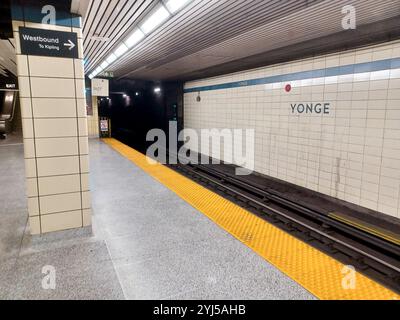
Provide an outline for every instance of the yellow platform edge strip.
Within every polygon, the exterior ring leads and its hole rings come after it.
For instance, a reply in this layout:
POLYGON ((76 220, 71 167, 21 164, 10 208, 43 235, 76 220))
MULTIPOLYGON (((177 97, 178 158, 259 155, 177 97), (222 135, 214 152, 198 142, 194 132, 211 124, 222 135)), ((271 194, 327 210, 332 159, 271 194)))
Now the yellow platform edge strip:
POLYGON ((292 236, 244 209, 163 165, 150 163, 145 155, 114 139, 103 139, 103 141, 172 191, 218 225, 243 243, 267 261, 318 298, 324 300, 399 300, 400 296, 376 282, 361 274, 356 272, 354 282, 350 281, 348 271, 344 265, 331 257, 292 236))

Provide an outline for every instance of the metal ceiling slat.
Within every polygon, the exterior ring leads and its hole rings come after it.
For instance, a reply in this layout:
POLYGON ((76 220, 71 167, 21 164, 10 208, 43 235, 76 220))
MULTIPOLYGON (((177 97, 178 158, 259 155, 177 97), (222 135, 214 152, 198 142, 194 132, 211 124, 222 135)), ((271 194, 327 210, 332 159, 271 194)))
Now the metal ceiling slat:
MULTIPOLYGON (((220 15, 216 18, 215 14, 219 14, 216 7, 209 7, 207 11, 201 13, 204 15, 200 15, 197 10, 197 20, 191 20, 190 17, 184 17, 184 20, 179 21, 173 25, 169 25, 165 26, 165 29, 161 29, 156 33, 147 39, 146 38, 147 42, 156 41, 161 38, 164 43, 170 46, 176 47, 175 41, 170 41, 173 39, 179 38, 179 42, 184 42, 182 37, 185 35, 190 35, 193 37, 194 29, 198 35, 203 31, 200 27, 205 25, 209 25, 211 29, 216 27, 211 22, 215 24, 217 19, 221 20, 225 17, 220 15), (181 26, 185 25, 185 22, 190 22, 190 28, 184 28, 181 26), (163 36, 165 32, 162 31, 168 32, 166 37, 163 36), (204 16, 207 16, 207 20, 203 19, 204 16), (201 23, 196 24, 199 20, 201 23), (214 14, 208 14, 209 12, 214 14)), ((160 52, 161 47, 164 51, 166 47, 162 47, 162 43, 161 42, 157 47, 157 52, 160 52)), ((131 55, 127 55, 124 59, 129 59, 137 53, 132 51, 131 55)), ((225 9, 225 15, 234 12, 226 12, 229 10, 225 9)), ((241 0, 244 6, 246 0, 241 0)), ((122 60, 115 65, 117 65, 124 62, 122 60)), ((231 8, 228 9, 232 10, 231 8)))
POLYGON ((86 36, 83 42, 83 45, 86 46, 88 41, 92 41, 92 37, 96 34, 96 30, 98 29, 102 22, 103 18, 106 14, 111 3, 109 0, 105 1, 100 0, 102 1, 101 5, 98 9, 97 13, 94 18, 91 25, 90 29, 86 32, 87 38, 86 36))
POLYGON ((130 7, 126 11, 121 19, 119 19, 119 23, 117 27, 110 27, 111 32, 109 36, 111 40, 108 42, 103 44, 101 51, 96 50, 96 55, 95 59, 92 59, 90 65, 87 66, 88 70, 94 65, 99 62, 113 49, 116 44, 118 44, 121 39, 130 29, 131 25, 131 21, 136 21, 137 17, 141 15, 142 11, 145 10, 145 1, 136 4, 135 3, 130 7))
MULTIPOLYGON (((203 6, 195 11, 193 9, 191 12, 191 16, 187 17, 183 20, 176 21, 174 25, 175 29, 168 29, 169 34, 163 39, 172 45, 176 43, 169 40, 172 33, 174 39, 179 38, 179 41, 182 41, 182 26, 184 25, 185 21, 190 23, 192 29, 195 28, 197 33, 201 31, 198 24, 196 24, 199 20, 203 24, 209 23, 207 22, 209 21, 202 18, 207 15, 208 20, 213 18, 213 12, 218 12, 218 8, 223 5, 223 1, 229 4, 229 0, 225 0, 217 2, 217 1, 213 3, 213 6, 203 6), (201 12, 205 8, 207 9, 201 12)), ((146 38, 145 41, 138 46, 135 51, 133 51, 115 64, 117 66, 122 63, 125 63, 129 59, 137 53, 135 52, 146 48, 144 47, 151 42, 157 41, 160 35, 164 35, 166 29, 171 25, 167 24, 169 25, 164 26, 154 33, 146 38)), ((157 51, 160 51, 160 45, 157 46, 157 51)), ((240 0, 241 2, 245 2, 247 0, 240 0)), ((149 56, 150 52, 149 53, 145 56, 149 56)), ((189 30, 186 27, 185 30, 189 30)))
MULTIPOLYGON (((278 44, 278 48, 280 45, 279 41, 286 42, 283 44, 287 45, 287 43, 288 39, 282 37, 282 36, 278 31, 282 29, 282 28, 278 26, 276 32, 273 28, 269 29, 269 31, 274 31, 272 32, 268 32, 268 34, 272 34, 272 36, 267 39, 272 42, 273 42, 278 44)), ((232 40, 231 38, 228 43, 228 41, 224 44, 222 43, 218 45, 219 48, 232 51, 235 45, 237 45, 237 39, 232 40)), ((256 35, 250 40, 244 43, 242 38, 242 44, 249 48, 249 45, 252 44, 259 42, 261 37, 263 36, 265 37, 265 31, 264 33, 258 36, 256 35)), ((315 30, 311 30, 316 34, 313 34, 309 33, 311 39, 318 35, 316 31, 315 30)), ((295 26, 298 28, 298 25, 292 23, 291 26, 288 20, 288 27, 295 26)), ((256 54, 258 52, 249 52, 250 55, 256 54)), ((301 34, 300 39, 302 36, 304 41, 304 37, 301 34)), ((304 32, 304 28, 300 31, 304 32)), ((263 38, 264 42, 267 38, 263 38)), ((327 25, 324 27, 328 27, 327 25)), ((331 28, 332 30, 332 25, 331 28)))
POLYGON ((115 32, 109 36, 112 40, 104 44, 102 49, 100 51, 96 50, 96 57, 90 61, 90 62, 86 67, 86 71, 90 71, 94 66, 94 64, 99 63, 104 56, 108 54, 113 48, 115 44, 119 42, 131 29, 132 25, 140 16, 151 4, 154 1, 150 0, 144 0, 139 3, 133 5, 125 12, 124 17, 120 19, 118 26, 115 27, 113 26, 109 29, 115 32))
MULTIPOLYGON (((154 33, 153 35, 147 37, 146 40, 152 38, 150 37, 154 36, 154 33)), ((226 1, 230 1, 228 0, 223 0, 226 1)), ((217 0, 220 1, 222 0, 217 0)), ((217 2, 216 0, 215 2, 217 2)))
MULTIPOLYGON (((180 25, 176 26, 184 32, 178 33, 173 30, 168 30, 168 33, 175 35, 175 39, 179 37, 179 42, 186 43, 185 38, 181 38, 185 35, 191 37, 190 41, 197 44, 199 39, 193 38, 193 33, 200 34, 204 37, 204 36, 210 38, 210 41, 213 41, 213 37, 210 37, 208 33, 206 32, 204 28, 211 30, 215 30, 215 25, 211 25, 208 21, 203 21, 200 26, 191 21, 191 28, 182 28, 180 25), (203 26, 203 29, 199 28, 203 26)), ((181 50, 181 47, 177 48, 177 44, 171 38, 165 37, 162 40, 168 45, 177 49, 181 50)), ((209 15, 206 11, 203 15, 207 15, 208 18, 214 18, 214 23, 217 23, 225 18, 222 16, 209 15)), ((234 15, 232 11, 227 14, 231 14, 231 19, 238 20, 236 15, 234 15)), ((157 51, 162 53, 160 49, 165 50, 164 46, 160 48, 161 44, 157 45, 157 51)), ((226 20, 224 27, 231 21, 226 20)), ((212 8, 211 11, 217 11, 212 8)), ((146 55, 149 56, 150 52, 146 55)), ((239 11, 242 8, 238 8, 239 11)), ((228 30, 224 33, 229 32, 228 30)), ((224 34, 219 35, 223 36, 224 34)))
MULTIPOLYGON (((277 31, 282 29, 278 22, 274 25, 268 25, 268 33, 274 34, 276 30, 277 31)), ((285 23, 286 30, 287 30, 291 28, 297 28, 295 23, 294 25, 294 20, 286 20, 285 23)), ((318 10, 309 13, 314 16, 319 15, 325 11, 325 8, 313 8, 318 10)), ((255 39, 258 35, 257 33, 265 33, 265 27, 261 27, 260 30, 255 29, 254 31, 253 29, 253 35, 255 39)), ((298 15, 296 13, 296 19, 298 22, 304 20, 304 17, 309 18, 309 15, 308 16, 298 15)), ((340 19, 336 19, 340 16, 333 18, 331 15, 331 19, 326 22, 328 23, 333 21, 331 20, 335 20, 334 24, 338 27, 338 25, 337 21, 341 21, 340 19)), ((229 42, 237 42, 236 37, 228 40, 226 41, 229 42)), ((360 14, 358 14, 358 20, 362 20, 363 16, 360 14)), ((251 43, 254 40, 250 40, 251 43)), ((315 29, 313 30, 317 30, 319 29, 315 29)))
POLYGON ((83 28, 84 39, 83 40, 84 45, 86 44, 88 40, 90 40, 93 24, 94 26, 94 20, 99 11, 103 4, 103 0, 93 0, 91 4, 91 7, 87 18, 85 21, 83 28))
MULTIPOLYGON (((285 38, 278 34, 277 34, 275 42, 278 43, 280 41, 282 41, 282 44, 280 45, 276 45, 279 47, 283 47, 289 45, 287 44, 290 44, 285 42, 287 41, 281 40, 285 38)), ((305 40, 303 36, 303 38, 300 37, 300 40, 305 40)), ((308 37, 311 39, 314 37, 310 36, 308 37)), ((259 39, 252 39, 256 41, 259 39)), ((232 47, 229 49, 232 50, 232 47)), ((150 72, 150 71, 148 73, 152 74, 150 72)), ((137 74, 140 75, 140 74, 141 73, 137 74)), ((299 42, 298 40, 297 42, 299 42)), ((264 50, 263 52, 265 52, 264 50)))
MULTIPOLYGON (((336 21, 341 21, 341 19, 339 18, 339 20, 336 21)), ((280 25, 279 28, 281 28, 282 29, 282 27, 280 25)), ((255 41, 256 39, 253 39, 255 41)), ((297 16, 297 15, 296 15, 297 16)), ((341 16, 340 17, 341 17, 341 16)))
MULTIPOLYGON (((223 38, 229 38, 234 36, 241 32, 247 32, 247 29, 253 30, 259 26, 260 22, 270 18, 270 16, 266 16, 262 15, 258 11, 259 15, 252 18, 252 25, 248 26, 247 28, 243 28, 241 25, 233 24, 234 22, 230 21, 223 26, 228 30, 225 34, 224 32, 223 38)), ((198 47, 206 47, 214 45, 215 42, 218 43, 226 39, 217 39, 213 41, 208 41, 207 33, 210 29, 207 30, 203 30, 204 35, 201 37, 194 40, 198 47)), ((175 47, 175 50, 178 51, 181 56, 189 53, 194 50, 190 48, 188 49, 184 47, 180 48, 175 47)), ((280 13, 278 9, 277 11, 270 14, 276 15, 280 13)), ((287 3, 286 6, 284 10, 288 9, 287 3)), ((280 18, 277 15, 274 19, 280 18)), ((238 17, 239 20, 242 17, 238 17)))
MULTIPOLYGON (((109 10, 110 14, 109 15, 103 24, 101 28, 97 32, 97 36, 106 38, 110 36, 110 31, 113 32, 118 28, 119 20, 120 22, 119 16, 124 11, 118 10, 117 9, 118 5, 120 4, 120 0, 112 0, 110 3, 109 10), (112 24, 115 23, 114 27, 109 25, 112 24)), ((95 40, 93 40, 90 45, 86 46, 84 51, 86 56, 90 57, 92 53, 99 49, 99 45, 101 46, 102 45, 101 41, 95 40)))
MULTIPOLYGON (((252 19, 248 19, 246 20, 253 23, 246 27, 248 28, 243 28, 240 24, 236 25, 231 25, 232 21, 225 22, 223 27, 226 29, 226 32, 218 37, 214 37, 211 41, 208 39, 209 31, 213 30, 214 26, 210 26, 206 23, 205 26, 201 31, 196 31, 201 36, 190 40, 196 44, 197 48, 192 46, 189 49, 189 51, 197 50, 198 47, 204 47, 209 46, 224 40, 223 38, 230 37, 238 33, 238 28, 241 32, 245 32, 249 29, 252 29, 259 25, 263 21, 268 19, 272 19, 271 15, 272 16, 284 11, 289 11, 289 13, 292 8, 296 9, 295 3, 300 3, 297 1, 293 1, 290 3, 285 2, 285 8, 279 7, 277 5, 275 11, 273 11, 269 8, 265 8, 264 12, 270 14, 266 16, 262 14, 263 12, 262 10, 256 11, 259 13, 252 19)), ((237 20, 241 21, 242 16, 249 14, 245 10, 244 12, 240 11, 239 14, 234 16, 233 21, 237 20)), ((181 54, 188 54, 187 49, 186 51, 181 47, 174 46, 178 52, 179 50, 181 54)), ((180 33, 178 38, 182 39, 182 35, 180 33)), ((275 4, 279 4, 279 1, 276 1, 275 4)), ((218 17, 217 21, 220 19, 218 17)), ((190 37, 190 30, 189 35, 190 37)))
MULTIPOLYGON (((198 44, 199 43, 199 39, 196 39, 196 43, 198 44)), ((235 32, 231 32, 231 36, 235 34, 235 32)), ((286 3, 285 10, 287 8, 287 4, 286 3)), ((209 45, 209 44, 210 43, 206 44, 209 45)), ((133 62, 131 61, 130 61, 131 63, 133 62)))
MULTIPOLYGON (((193 71, 220 63, 228 62, 249 55, 261 53, 273 49, 342 31, 340 22, 343 16, 341 9, 344 5, 353 4, 357 9, 357 20, 359 24, 365 24, 400 15, 400 0, 382 0, 378 2, 370 0, 323 0, 307 1, 289 0, 285 1, 275 0, 196 0, 146 38, 137 47, 115 63, 111 68, 116 76, 143 76, 162 77, 167 74, 172 77, 174 70, 169 70, 168 66, 179 65, 181 70, 193 71), (198 64, 195 58, 210 55, 209 61, 202 59, 198 64), (293 30, 297 33, 288 38, 287 32, 293 30)), ((141 0, 142 7, 135 16, 127 9, 124 16, 114 13, 115 3, 122 4, 125 9, 128 0, 114 0, 107 7, 101 6, 102 0, 93 0, 84 25, 85 47, 85 57, 89 62, 86 66, 86 72, 90 71, 100 63, 127 35, 155 2, 155 0, 141 0), (94 41, 86 37, 95 33, 105 37, 111 37, 109 42, 94 41)))
MULTIPOLYGON (((91 60, 89 65, 87 66, 87 70, 89 70, 98 63, 109 54, 109 52, 113 49, 115 45, 119 43, 122 38, 128 33, 131 27, 130 20, 125 21, 122 25, 120 25, 114 29, 116 32, 109 36, 112 40, 104 44, 100 52, 96 50, 96 55, 95 59, 91 60)), ((135 21, 137 17, 141 15, 142 11, 139 10, 145 10, 143 6, 145 2, 141 2, 139 6, 131 9, 136 10, 133 15, 129 14, 130 19, 133 21, 135 21)))

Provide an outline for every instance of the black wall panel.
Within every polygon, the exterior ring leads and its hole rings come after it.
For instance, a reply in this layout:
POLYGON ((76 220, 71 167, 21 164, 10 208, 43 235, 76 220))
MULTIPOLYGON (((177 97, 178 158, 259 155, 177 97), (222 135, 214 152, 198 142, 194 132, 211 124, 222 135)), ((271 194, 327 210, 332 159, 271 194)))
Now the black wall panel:
POLYGON ((103 97, 99 104, 99 117, 109 117, 111 120, 112 136, 140 151, 144 153, 152 142, 146 142, 146 136, 149 131, 156 128, 164 130, 168 134, 169 121, 178 121, 178 128, 183 128, 183 84, 178 82, 176 83, 159 83, 148 81, 125 80, 110 80, 110 95, 109 99, 103 97), (154 92, 155 88, 161 88, 161 93, 154 92))

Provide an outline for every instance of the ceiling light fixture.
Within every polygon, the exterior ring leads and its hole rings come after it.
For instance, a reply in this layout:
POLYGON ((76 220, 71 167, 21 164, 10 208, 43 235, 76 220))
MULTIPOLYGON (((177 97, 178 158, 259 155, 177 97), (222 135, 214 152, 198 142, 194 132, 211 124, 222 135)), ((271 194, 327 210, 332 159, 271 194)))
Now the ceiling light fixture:
POLYGON ((166 6, 168 10, 172 13, 174 13, 178 11, 184 7, 190 0, 170 0, 166 2, 166 6))
POLYGON ((96 74, 100 74, 98 73, 102 72, 102 70, 103 70, 101 66, 100 66, 95 69, 96 74))
MULTIPOLYGON (((106 58, 89 76, 91 80, 106 68, 115 62, 119 58, 126 54, 131 49, 158 27, 164 23, 180 10, 194 0, 160 0, 158 5, 144 18, 137 28, 136 27, 129 36, 123 40, 117 49, 106 58)), ((99 41, 101 37, 97 36, 93 36, 92 39, 97 37, 99 41)), ((103 40, 106 40, 105 36, 103 40)))
POLYGON ((166 8, 162 5, 161 5, 140 25, 140 29, 146 34, 150 33, 159 26, 167 20, 170 16, 170 14, 166 8))
POLYGON ((128 48, 123 42, 115 51, 114 53, 117 58, 121 56, 128 51, 128 48))
POLYGON ((104 62, 100 65, 103 70, 106 69, 109 64, 107 61, 102 61, 104 62))
POLYGON ((145 37, 145 35, 140 29, 136 29, 131 35, 125 42, 128 48, 131 48, 139 42, 145 37))
POLYGON ((113 53, 105 60, 110 64, 111 64, 117 59, 117 55, 116 57, 113 53))

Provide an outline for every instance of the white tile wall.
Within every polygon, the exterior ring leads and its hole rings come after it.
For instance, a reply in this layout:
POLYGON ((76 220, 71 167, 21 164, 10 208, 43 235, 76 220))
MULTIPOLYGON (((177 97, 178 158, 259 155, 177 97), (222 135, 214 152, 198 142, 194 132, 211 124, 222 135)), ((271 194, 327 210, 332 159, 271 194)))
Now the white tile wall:
MULTIPOLYGON (((197 93, 186 93, 184 98, 185 108, 185 127, 197 130, 211 128, 248 128, 256 130, 255 151, 255 171, 283 180, 396 217, 400 217, 400 70, 392 70, 360 74, 227 89, 201 92, 201 103, 196 101, 197 93), (297 115, 291 113, 290 103, 331 102, 331 115, 297 115), (284 86, 289 83, 294 87, 290 93, 285 93, 284 86)), ((398 41, 341 53, 322 56, 213 78, 194 81, 186 84, 184 88, 191 88, 240 81, 289 73, 400 57, 400 43, 398 41)))

